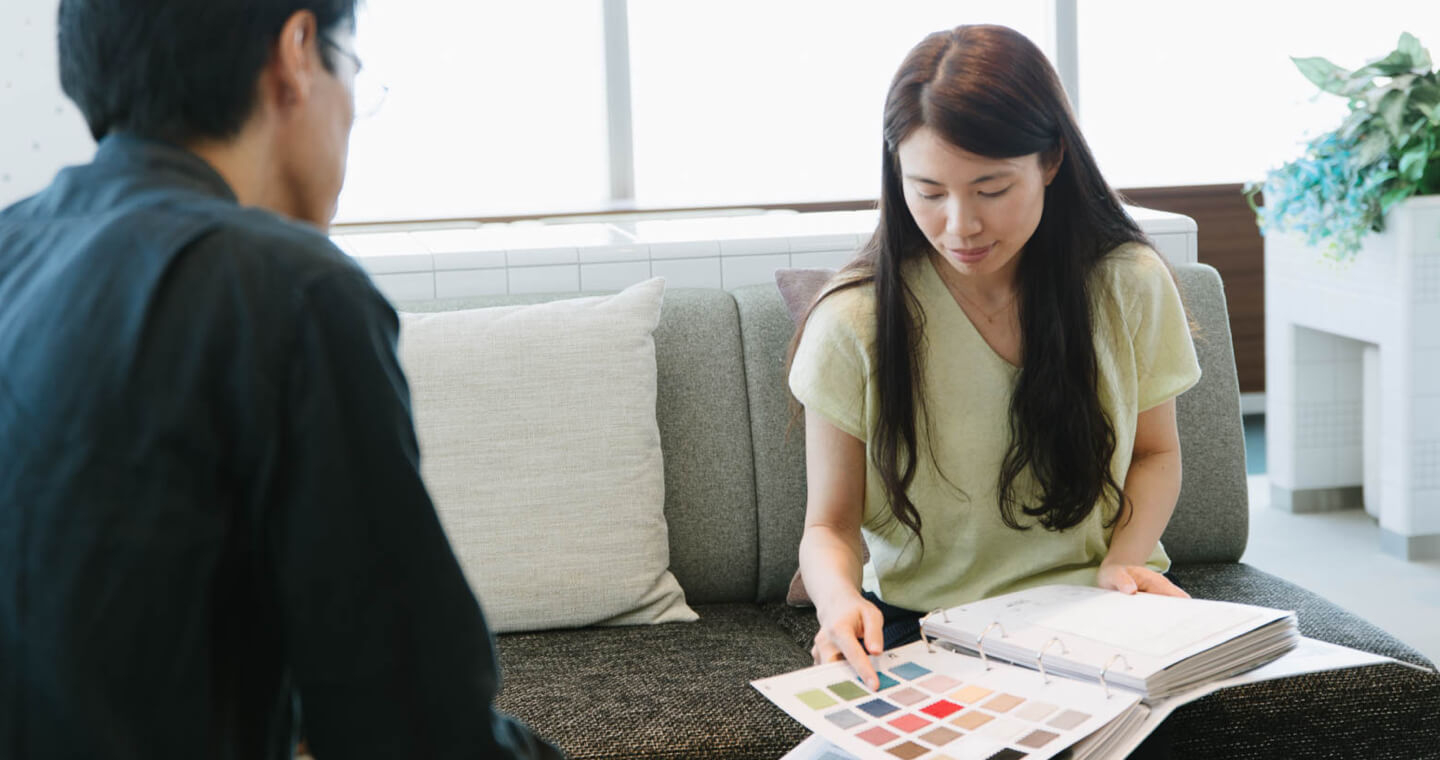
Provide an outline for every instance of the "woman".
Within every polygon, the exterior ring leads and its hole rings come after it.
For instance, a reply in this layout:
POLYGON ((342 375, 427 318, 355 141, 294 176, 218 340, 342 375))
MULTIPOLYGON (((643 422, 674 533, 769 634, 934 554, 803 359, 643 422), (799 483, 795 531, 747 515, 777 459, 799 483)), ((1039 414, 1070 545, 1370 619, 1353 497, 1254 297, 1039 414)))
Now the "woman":
POLYGON ((808 314, 791 353, 790 388, 805 408, 809 500, 799 563, 821 626, 812 651, 817 663, 846 658, 873 689, 878 680, 866 655, 916 639, 922 612, 1037 585, 1067 583, 1185 596, 1161 574, 1170 564, 1159 542, 1179 494, 1181 464, 1173 398, 1199 380, 1199 368, 1174 279, 1100 174, 1070 112, 1057 76, 1037 47, 1012 29, 994 26, 964 26, 927 37, 906 57, 891 86, 885 106, 883 178, 878 229, 857 260, 841 272, 808 314), (871 559, 862 563, 862 539, 871 559))

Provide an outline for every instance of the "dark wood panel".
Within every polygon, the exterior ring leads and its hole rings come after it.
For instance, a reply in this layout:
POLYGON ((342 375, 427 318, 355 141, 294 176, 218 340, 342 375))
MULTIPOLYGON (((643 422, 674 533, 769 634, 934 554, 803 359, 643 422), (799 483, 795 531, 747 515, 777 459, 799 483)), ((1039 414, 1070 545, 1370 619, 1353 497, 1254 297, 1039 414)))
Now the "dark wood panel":
POLYGON ((1194 219, 1198 227, 1198 257, 1200 261, 1216 268, 1225 282, 1241 392, 1264 392, 1264 271, 1263 242, 1240 184, 1175 187, 1126 189, 1120 192, 1134 205, 1183 214, 1194 219))

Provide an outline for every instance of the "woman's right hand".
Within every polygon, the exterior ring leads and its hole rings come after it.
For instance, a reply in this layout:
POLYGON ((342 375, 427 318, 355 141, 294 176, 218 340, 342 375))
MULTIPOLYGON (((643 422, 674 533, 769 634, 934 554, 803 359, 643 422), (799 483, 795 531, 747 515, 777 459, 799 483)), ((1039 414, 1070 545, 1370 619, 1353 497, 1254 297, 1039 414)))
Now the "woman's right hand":
POLYGON ((817 606, 817 615, 820 625, 812 647, 812 656, 816 665, 843 659, 849 662, 864 683, 873 691, 879 688, 878 676, 869 656, 883 653, 883 615, 876 606, 856 592, 836 602, 817 606))

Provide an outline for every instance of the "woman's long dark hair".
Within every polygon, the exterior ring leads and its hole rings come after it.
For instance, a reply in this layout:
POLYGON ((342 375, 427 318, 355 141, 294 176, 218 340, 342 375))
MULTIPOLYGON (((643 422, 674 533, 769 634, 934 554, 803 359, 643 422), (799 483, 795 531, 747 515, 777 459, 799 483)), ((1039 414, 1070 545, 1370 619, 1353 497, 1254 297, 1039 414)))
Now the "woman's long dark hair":
MULTIPOLYGON (((1059 172, 1045 190, 1043 216, 1020 254, 1016 274, 1023 360, 1009 409, 1011 439, 997 485, 1002 520, 1012 528, 1027 529, 1019 514, 1034 518, 1046 529, 1061 530, 1079 525, 1108 494, 1119 507, 1111 523, 1126 511, 1124 492, 1110 470, 1116 444, 1114 428, 1100 402, 1091 312, 1090 274, 1108 251, 1128 241, 1146 242, 1144 234, 1123 209, 1121 199, 1104 181, 1078 128, 1058 77, 1040 50, 1020 33, 1002 26, 977 25, 931 34, 907 55, 891 84, 884 110, 882 181, 877 229, 859 255, 820 299, 840 290, 871 282, 875 299, 878 421, 869 444, 893 516, 919 536, 922 518, 906 493, 918 470, 917 420, 926 417, 918 357, 924 316, 901 272, 907 259, 928 256, 931 246, 906 207, 897 150, 901 142, 924 125, 951 144, 983 157, 1060 156, 1059 172), (1027 467, 1043 491, 1039 504, 1021 503, 1014 482, 1027 467)), ((805 323, 803 319, 791 348, 792 359, 805 323)))

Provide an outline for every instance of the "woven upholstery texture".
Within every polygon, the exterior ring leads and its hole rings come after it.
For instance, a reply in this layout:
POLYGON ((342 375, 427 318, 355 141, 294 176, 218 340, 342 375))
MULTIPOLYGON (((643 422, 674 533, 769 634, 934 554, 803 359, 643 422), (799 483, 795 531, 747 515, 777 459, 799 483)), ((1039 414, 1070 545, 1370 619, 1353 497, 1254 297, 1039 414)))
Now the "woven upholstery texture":
POLYGON ((757 601, 783 600, 798 567, 798 548, 803 526, 806 499, 803 416, 794 416, 785 375, 785 359, 795 327, 773 283, 743 287, 731 292, 738 306, 750 409, 750 424, 753 443, 759 535, 759 556, 757 601))
POLYGON ((1174 267, 1183 299, 1193 324, 1193 339, 1203 375, 1200 382, 1175 400, 1183 463, 1182 489, 1174 514, 1161 540, 1174 564, 1239 561, 1248 538, 1248 497, 1242 420, 1239 405, 1239 390, 1223 285, 1215 269, 1202 264, 1181 264, 1174 267))
POLYGON ((760 695, 748 682, 810 665, 809 649, 801 650, 756 604, 698 605, 699 623, 510 634, 498 638, 504 678, 498 707, 522 718, 542 736, 558 745, 572 760, 730 758, 737 760, 775 760, 810 733, 760 695))

